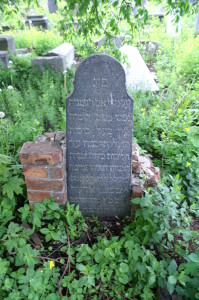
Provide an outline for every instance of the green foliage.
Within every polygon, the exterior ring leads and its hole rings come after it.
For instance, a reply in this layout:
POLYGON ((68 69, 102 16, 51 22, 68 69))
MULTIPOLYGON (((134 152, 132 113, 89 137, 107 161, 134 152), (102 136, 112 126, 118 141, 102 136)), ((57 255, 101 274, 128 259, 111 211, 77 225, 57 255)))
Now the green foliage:
POLYGON ((63 43, 63 39, 58 32, 48 31, 40 31, 36 29, 33 27, 34 28, 24 30, 19 35, 17 31, 13 31, 8 34, 13 35, 16 47, 17 48, 27 48, 35 53, 36 55, 41 56, 46 53, 50 50, 54 48, 63 43))
POLYGON ((24 182, 19 176, 20 170, 21 168, 17 165, 13 164, 12 160, 10 157, 3 155, 0 154, 0 197, 2 197, 2 199, 6 199, 13 207, 15 204, 15 195, 17 195, 22 194, 23 190, 22 189, 24 182))
MULTIPOLYGON (((60 125, 65 131, 65 116, 64 112, 66 95, 72 90, 72 84, 74 76, 74 70, 68 70, 64 75, 53 73, 49 70, 40 75, 34 70, 29 71, 29 67, 25 69, 21 69, 21 65, 14 61, 13 66, 15 73, 12 77, 13 86, 7 86, 9 81, 3 83, 2 91, 0 94, 0 103, 1 109, 6 115, 5 119, 0 119, 0 142, 0 150, 2 154, 16 153, 25 141, 30 141, 34 139, 44 131, 56 130, 60 128, 60 125)), ((11 75, 12 70, 8 72, 11 75)))

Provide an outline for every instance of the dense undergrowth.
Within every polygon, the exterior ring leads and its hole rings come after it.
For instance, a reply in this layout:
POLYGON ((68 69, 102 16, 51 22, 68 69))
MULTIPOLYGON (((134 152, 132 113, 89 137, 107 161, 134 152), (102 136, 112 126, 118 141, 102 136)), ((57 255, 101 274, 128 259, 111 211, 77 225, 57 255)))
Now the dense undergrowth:
POLYGON ((33 139, 44 131, 65 130, 65 97, 72 89, 74 70, 68 70, 62 75, 54 74, 49 70, 42 75, 31 69, 30 58, 12 58, 13 63, 8 70, 0 69, 0 110, 5 113, 5 118, 0 118, 0 275, 0 299, 147 299, 156 299, 158 287, 167 288, 170 293, 174 292, 188 299, 199 299, 198 275, 199 271, 199 227, 198 223, 199 209, 199 171, 198 164, 199 132, 198 128, 199 104, 198 94, 199 90, 198 80, 199 60, 199 38, 195 37, 192 31, 184 31, 180 38, 172 40, 161 31, 163 25, 157 25, 146 39, 156 39, 161 45, 156 57, 143 52, 147 61, 155 68, 159 81, 160 92, 158 95, 142 93, 133 94, 134 100, 134 140, 152 157, 155 164, 161 167, 162 177, 161 183, 155 189, 146 191, 143 199, 134 199, 133 203, 138 206, 135 218, 114 222, 101 222, 98 218, 84 219, 77 207, 67 204, 67 207, 60 207, 50 199, 35 205, 34 210, 30 211, 27 201, 21 166, 19 165, 18 154, 23 142, 33 139))

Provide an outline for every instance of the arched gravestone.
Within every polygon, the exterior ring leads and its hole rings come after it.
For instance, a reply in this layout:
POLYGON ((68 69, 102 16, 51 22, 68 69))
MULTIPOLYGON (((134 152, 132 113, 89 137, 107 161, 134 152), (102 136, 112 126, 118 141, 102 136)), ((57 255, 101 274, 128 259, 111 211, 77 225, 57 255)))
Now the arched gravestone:
POLYGON ((130 210, 130 192, 132 168, 132 142, 133 120, 133 101, 127 93, 125 85, 125 74, 122 66, 117 60, 110 56, 102 54, 97 54, 90 56, 84 60, 76 71, 74 92, 66 99, 67 145, 66 155, 67 181, 67 199, 71 203, 79 204, 81 210, 84 216, 89 216, 94 215, 104 218, 123 217, 129 214, 130 210))

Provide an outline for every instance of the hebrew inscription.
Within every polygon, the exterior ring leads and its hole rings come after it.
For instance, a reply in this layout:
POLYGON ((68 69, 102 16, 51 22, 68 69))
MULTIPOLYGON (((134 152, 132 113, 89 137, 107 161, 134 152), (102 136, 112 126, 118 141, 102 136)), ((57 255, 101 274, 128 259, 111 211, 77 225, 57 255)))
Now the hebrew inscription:
POLYGON ((92 55, 84 60, 77 70, 75 78, 75 86, 73 94, 67 98, 66 102, 67 138, 67 151, 66 155, 67 163, 67 199, 72 203, 79 204, 82 213, 86 216, 96 215, 103 218, 124 217, 130 213, 130 194, 132 163, 132 142, 133 120, 133 101, 126 91, 124 70, 117 60, 107 55, 92 55))

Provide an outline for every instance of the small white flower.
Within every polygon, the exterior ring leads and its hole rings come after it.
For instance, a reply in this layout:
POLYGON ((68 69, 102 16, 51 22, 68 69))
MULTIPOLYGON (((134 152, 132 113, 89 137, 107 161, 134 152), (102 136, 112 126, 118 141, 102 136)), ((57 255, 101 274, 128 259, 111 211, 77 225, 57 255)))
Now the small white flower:
POLYGON ((0 89, 0 94, 2 91, 2 89, 0 89))
POLYGON ((32 22, 30 19, 29 21, 30 25, 32 22))
POLYGON ((5 113, 0 111, 0 118, 4 118, 5 117, 5 113))
POLYGON ((9 59, 9 64, 13 64, 14 63, 10 60, 9 59))
POLYGON ((13 90, 13 87, 11 86, 6 87, 9 89, 7 90, 13 90))

